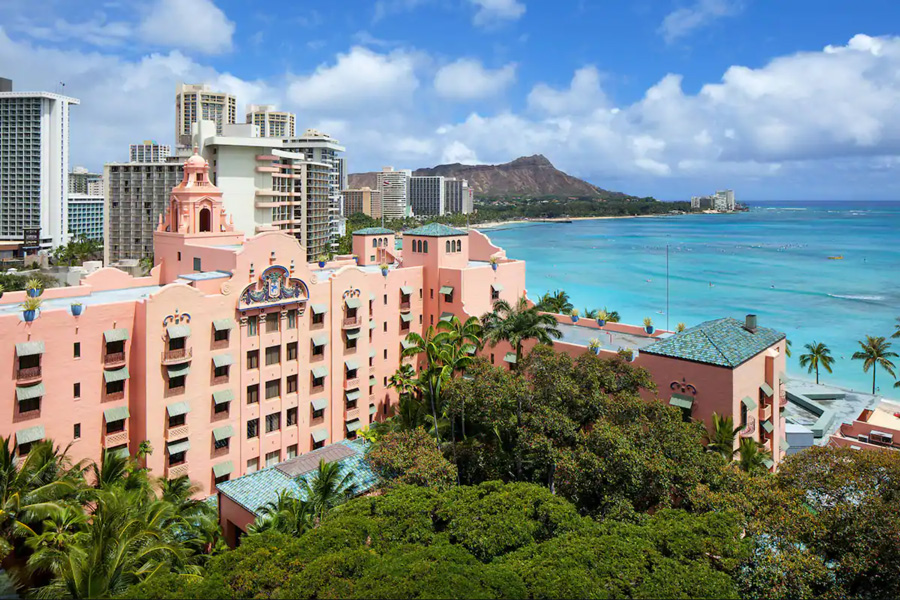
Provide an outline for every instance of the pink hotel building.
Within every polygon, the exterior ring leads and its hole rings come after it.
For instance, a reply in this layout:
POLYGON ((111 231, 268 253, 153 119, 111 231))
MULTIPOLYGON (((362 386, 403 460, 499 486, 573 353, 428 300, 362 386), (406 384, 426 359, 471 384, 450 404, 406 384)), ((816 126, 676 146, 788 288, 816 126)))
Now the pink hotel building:
MULTIPOLYGON (((420 332, 448 315, 481 316, 500 298, 513 302, 525 293, 525 264, 509 258, 482 234, 431 224, 404 233, 400 251, 393 231, 375 228, 354 232, 352 256, 338 257, 323 266, 306 263, 306 253, 294 237, 279 231, 263 232, 248 238, 234 229, 223 208, 220 191, 208 181, 208 163, 196 155, 186 161, 183 181, 173 189, 170 204, 154 235, 156 265, 148 276, 136 278, 109 267, 85 277, 80 286, 47 289, 37 318, 27 323, 19 306, 26 293, 10 291, 0 298, 0 369, 11 377, 0 387, 0 434, 12 437, 20 455, 41 438, 69 447, 72 458, 99 461, 103 448, 135 453, 145 440, 153 450, 144 461, 154 474, 171 478, 188 475, 207 496, 221 483, 355 435, 362 427, 390 415, 397 396, 386 384, 398 365, 407 333, 420 332)), ((636 365, 648 367, 657 382, 661 398, 708 422, 714 409, 749 425, 741 435, 751 435, 772 449, 775 463, 782 457, 783 420, 778 418, 779 375, 784 369, 784 336, 729 320, 718 334, 701 325, 682 333, 647 336, 641 328, 616 324, 608 334, 560 316, 564 336, 557 348, 575 354, 586 351, 586 335, 609 335, 611 341, 639 350, 636 365), (717 335, 735 338, 741 347, 726 358, 704 354, 717 335)), ((499 366, 511 360, 508 346, 483 350, 499 366)))

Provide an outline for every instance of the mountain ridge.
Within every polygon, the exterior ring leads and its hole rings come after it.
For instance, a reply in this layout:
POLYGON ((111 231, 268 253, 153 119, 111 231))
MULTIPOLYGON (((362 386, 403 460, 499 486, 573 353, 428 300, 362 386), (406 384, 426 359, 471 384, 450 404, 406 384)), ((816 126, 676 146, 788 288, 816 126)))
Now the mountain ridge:
MULTIPOLYGON (((507 163, 470 165, 458 163, 445 164, 414 170, 412 175, 454 177, 466 179, 478 198, 524 196, 528 197, 551 196, 570 196, 602 198, 623 198, 634 197, 623 193, 606 190, 559 170, 542 154, 519 157, 507 163)), ((353 190, 363 186, 376 189, 378 172, 349 174, 349 185, 353 190)))

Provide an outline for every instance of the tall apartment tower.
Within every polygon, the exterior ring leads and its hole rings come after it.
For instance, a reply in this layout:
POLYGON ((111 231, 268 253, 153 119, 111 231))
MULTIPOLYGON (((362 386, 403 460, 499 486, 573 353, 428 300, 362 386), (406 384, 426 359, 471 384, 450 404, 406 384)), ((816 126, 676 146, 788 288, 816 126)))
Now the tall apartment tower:
POLYGON ((445 214, 445 178, 441 176, 412 176, 409 180, 408 196, 411 209, 415 216, 437 216, 445 214))
POLYGON ((2 80, 0 84, 0 93, 0 240, 22 240, 27 229, 32 234, 37 233, 40 246, 46 248, 67 244, 68 237, 69 107, 80 103, 78 99, 50 92, 13 92, 11 80, 2 80))
POLYGON ((445 214, 468 214, 473 212, 473 189, 469 187, 467 180, 455 178, 444 178, 444 200, 445 214))
POLYGON ((358 189, 344 189, 342 193, 344 202, 344 215, 348 216, 359 213, 363 213, 371 217, 376 219, 381 217, 381 195, 379 190, 373 190, 368 187, 363 187, 358 189))
MULTIPOLYGON (((340 154, 346 150, 338 141, 327 134, 309 128, 300 136, 284 140, 282 147, 285 151, 302 153, 307 161, 327 165, 329 174, 327 186, 329 219, 330 223, 330 248, 336 248, 342 226, 341 207, 342 174, 343 164, 340 154)), ((316 189, 316 194, 321 190, 316 189)))
POLYGON ((260 137, 285 138, 295 137, 295 116, 292 112, 276 111, 274 105, 259 105, 251 104, 247 106, 246 119, 246 123, 258 126, 260 137))
POLYGON ((377 174, 377 187, 381 194, 381 212, 380 216, 386 219, 403 218, 409 214, 408 188, 412 170, 396 170, 392 167, 384 167, 381 172, 377 174))
POLYGON ((103 215, 104 263, 134 260, 153 256, 153 234, 158 224, 159 217, 166 209, 171 191, 183 178, 183 164, 179 162, 132 162, 106 164, 104 170, 104 192, 105 204, 103 215))
POLYGON ((103 241, 104 209, 104 195, 103 176, 98 173, 92 173, 80 166, 73 169, 68 178, 67 218, 68 222, 68 232, 71 238, 83 237, 103 241))
POLYGON ((153 140, 145 140, 140 144, 131 144, 129 150, 129 162, 165 162, 171 155, 171 146, 159 144, 153 140))
POLYGON ((216 131, 220 136, 223 132, 224 125, 236 124, 237 109, 235 96, 222 92, 213 91, 210 86, 203 84, 190 84, 178 83, 176 90, 176 118, 175 135, 176 145, 183 146, 189 146, 191 142, 191 127, 193 123, 203 120, 209 120, 216 123, 216 131))

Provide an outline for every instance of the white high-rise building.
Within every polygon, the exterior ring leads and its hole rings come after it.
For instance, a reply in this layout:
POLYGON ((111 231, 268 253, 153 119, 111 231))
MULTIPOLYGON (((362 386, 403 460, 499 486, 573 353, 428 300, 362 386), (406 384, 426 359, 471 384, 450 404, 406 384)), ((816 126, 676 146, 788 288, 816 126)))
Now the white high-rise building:
POLYGON ((729 189, 730 190, 718 190, 715 195, 715 209, 721 211, 735 211, 735 204, 734 191, 729 189))
POLYGON ((271 105, 261 105, 249 104, 246 110, 246 123, 259 126, 260 137, 290 138, 295 136, 295 117, 294 113, 275 110, 275 106, 271 105))
POLYGON ((215 122, 217 134, 222 135, 225 125, 235 124, 237 111, 235 96, 222 92, 214 91, 210 86, 203 84, 190 84, 178 83, 176 90, 176 112, 175 135, 176 144, 180 146, 189 146, 191 141, 191 125, 202 120, 209 120, 215 122))
POLYGON ((469 187, 467 180, 454 178, 445 178, 444 183, 445 197, 444 201, 445 213, 454 214, 470 214, 473 210, 473 189, 469 187))
POLYGON ((346 150, 337 140, 326 134, 312 129, 307 129, 301 136, 283 140, 282 148, 287 151, 302 153, 308 161, 329 166, 329 173, 327 187, 331 228, 331 247, 335 248, 344 225, 344 218, 341 214, 341 207, 342 173, 343 165, 340 154, 346 150))
POLYGON ((0 240, 22 240, 27 229, 30 234, 37 233, 39 246, 47 248, 65 244, 68 240, 68 211, 67 207, 69 163, 69 107, 81 103, 78 99, 50 92, 13 92, 10 80, 4 80, 0 93, 0 240))
POLYGON ((409 204, 413 213, 417 216, 437 216, 445 214, 445 178, 441 176, 413 176, 409 178, 408 190, 409 204))
POLYGON ((302 142, 294 140, 260 137, 257 126, 246 124, 226 128, 227 135, 216 135, 214 123, 203 121, 196 126, 192 143, 209 163, 212 182, 223 192, 223 205, 233 220, 235 228, 249 235, 266 231, 281 230, 293 235, 306 250, 308 260, 312 261, 332 250, 335 232, 333 180, 335 182, 333 153, 344 150, 333 139, 323 134, 302 142), (301 151, 290 144, 306 144, 306 151, 301 151))
POLYGON ((386 219, 403 218, 409 215, 408 186, 412 174, 411 170, 396 170, 392 167, 383 167, 382 172, 377 174, 377 188, 381 191, 380 198, 381 202, 380 211, 382 217, 386 219))
POLYGON ((69 174, 68 181, 68 190, 70 194, 83 194, 91 196, 103 196, 103 175, 99 173, 91 173, 86 168, 79 166, 75 166, 69 174))
POLYGON ((171 154, 171 146, 159 144, 153 140, 145 140, 140 144, 131 144, 129 151, 129 162, 165 162, 171 154))

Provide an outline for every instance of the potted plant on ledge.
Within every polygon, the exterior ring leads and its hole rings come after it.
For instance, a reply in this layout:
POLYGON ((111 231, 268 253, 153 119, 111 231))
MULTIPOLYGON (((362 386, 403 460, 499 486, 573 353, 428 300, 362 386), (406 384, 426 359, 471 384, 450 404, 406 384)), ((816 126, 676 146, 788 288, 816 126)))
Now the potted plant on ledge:
POLYGON ((600 309, 597 314, 597 322, 599 327, 604 327, 607 321, 608 315, 606 310, 600 309))
POLYGON ((380 266, 381 271, 384 277, 385 275, 385 278, 388 274, 389 268, 389 264, 383 262, 380 266))
POLYGON ((619 356, 623 358, 626 362, 632 362, 634 359, 634 355, 633 350, 629 349, 620 349, 618 352, 619 356))
POLYGON ((489 260, 491 267, 494 271, 496 271, 498 267, 498 260, 497 258, 492 256, 489 260))
POLYGON ((681 332, 685 331, 687 325, 683 322, 679 322, 676 327, 676 331, 680 333, 681 332))
POLYGON ((570 313, 570 317, 571 317, 573 323, 577 323, 579 319, 579 312, 577 309, 573 309, 570 313))
POLYGON ((595 354, 595 355, 599 355, 602 345, 601 341, 597 338, 592 338, 589 342, 588 346, 589 350, 595 354))
POLYGON ((652 320, 649 316, 643 319, 643 322, 646 333, 651 335, 654 331, 654 326, 653 328, 652 320))
POLYGON ((42 303, 42 299, 38 297, 29 297, 24 300, 21 306, 23 313, 23 318, 26 322, 30 322, 34 321, 42 303))
POLYGON ((26 284, 26 292, 28 296, 32 298, 36 298, 40 296, 43 289, 43 285, 41 281, 35 278, 31 278, 26 284))
POLYGON ((80 302, 72 302, 70 305, 71 314, 76 317, 81 315, 83 311, 83 304, 80 302))
POLYGON ((320 268, 324 268, 328 259, 329 258, 325 255, 320 255, 317 260, 318 260, 318 265, 320 268))

